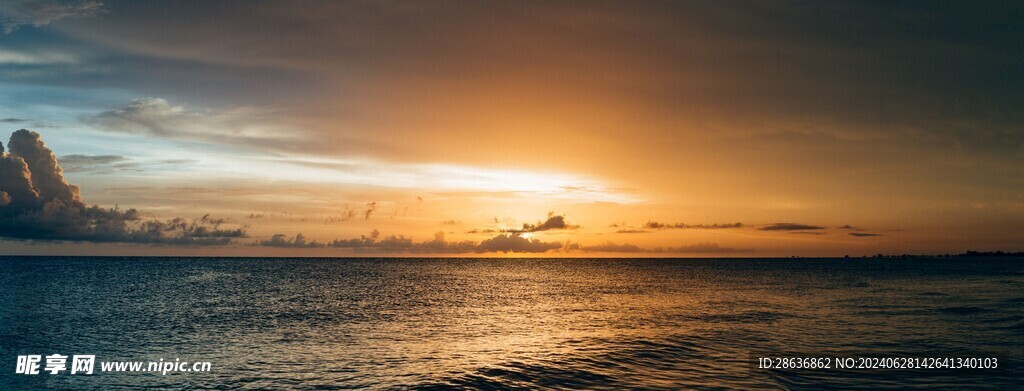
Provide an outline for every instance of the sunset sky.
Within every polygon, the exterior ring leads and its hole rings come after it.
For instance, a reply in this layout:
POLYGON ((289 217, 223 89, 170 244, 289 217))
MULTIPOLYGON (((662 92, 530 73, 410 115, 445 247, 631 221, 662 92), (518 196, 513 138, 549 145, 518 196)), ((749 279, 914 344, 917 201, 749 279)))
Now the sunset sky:
POLYGON ((0 138, 7 153, 0 164, 1 187, 0 252, 7 254, 548 256, 834 256, 885 253, 955 253, 967 250, 1024 251, 1024 5, 1020 2, 770 2, 356 1, 352 2, 258 1, 13 1, 0 3, 0 138), (19 128, 37 132, 79 194, 49 196, 46 162, 46 152, 28 132, 6 139, 19 128), (16 196, 17 176, 24 163, 38 194, 31 203, 16 196), (141 235, 145 223, 182 218, 188 227, 141 235), (99 233, 96 220, 113 222, 99 233))

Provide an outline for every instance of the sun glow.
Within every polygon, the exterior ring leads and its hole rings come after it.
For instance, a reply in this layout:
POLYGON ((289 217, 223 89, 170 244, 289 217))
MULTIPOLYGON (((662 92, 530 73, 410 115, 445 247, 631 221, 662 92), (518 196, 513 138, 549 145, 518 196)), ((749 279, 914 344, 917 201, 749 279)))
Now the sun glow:
MULTIPOLYGON (((256 172, 266 180, 303 182, 322 184, 351 184, 377 186, 391 188, 411 188, 444 192, 471 192, 495 195, 518 195, 539 198, 567 200, 578 202, 611 202, 625 204, 641 202, 640 198, 595 179, 564 173, 490 168, 443 164, 408 164, 363 160, 322 159, 306 158, 280 158, 274 159, 239 157, 235 159, 223 159, 209 162, 205 167, 218 167, 226 175, 252 175, 256 172)), ((207 162, 211 157, 196 157, 207 162)))

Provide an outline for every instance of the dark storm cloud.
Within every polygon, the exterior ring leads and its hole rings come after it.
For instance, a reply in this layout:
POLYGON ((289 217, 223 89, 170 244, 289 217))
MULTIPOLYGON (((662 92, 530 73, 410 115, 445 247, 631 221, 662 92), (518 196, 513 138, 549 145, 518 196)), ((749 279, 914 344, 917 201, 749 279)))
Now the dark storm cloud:
POLYGON ((825 227, 794 223, 776 223, 764 227, 758 228, 759 230, 772 231, 788 231, 811 230, 820 230, 825 229, 825 227))
POLYGON ((176 218, 164 221, 142 219, 136 210, 103 209, 97 206, 87 206, 80 197, 78 187, 68 183, 55 155, 45 144, 38 133, 22 129, 13 133, 8 144, 9 154, 0 146, 0 197, 0 237, 15 239, 37 240, 146 243, 153 244, 208 245, 228 244, 237 238, 246 236, 243 229, 221 229, 224 220, 210 218, 208 214, 199 219, 176 218))
POLYGON ((643 225, 645 229, 656 229, 660 230, 665 229, 719 229, 740 228, 744 227, 742 223, 727 223, 721 224, 717 223, 713 224, 698 224, 692 225, 683 223, 665 224, 653 221, 649 221, 643 225))

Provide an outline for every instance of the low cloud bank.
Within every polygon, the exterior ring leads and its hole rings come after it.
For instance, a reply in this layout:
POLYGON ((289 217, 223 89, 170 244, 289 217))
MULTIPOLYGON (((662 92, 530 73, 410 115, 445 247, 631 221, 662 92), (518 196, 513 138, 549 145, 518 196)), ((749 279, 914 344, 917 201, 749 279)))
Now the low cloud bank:
POLYGON ((632 244, 618 244, 611 241, 595 245, 582 245, 578 243, 547 242, 534 238, 528 238, 523 235, 503 233, 479 242, 470 240, 454 242, 446 240, 444 232, 435 233, 433 240, 417 242, 408 237, 400 235, 382 236, 378 230, 374 230, 368 235, 362 235, 358 238, 338 239, 328 242, 309 240, 301 233, 292 237, 282 234, 273 235, 269 240, 256 241, 253 245, 259 246, 285 248, 323 248, 346 249, 359 253, 417 253, 440 254, 489 253, 545 253, 551 251, 604 253, 633 253, 664 254, 693 253, 734 253, 751 252, 755 250, 726 247, 710 242, 668 247, 645 248, 632 244))
POLYGON ((222 229, 225 220, 210 218, 208 214, 199 219, 175 218, 163 221, 141 219, 139 212, 134 209, 102 208, 98 206, 87 206, 81 198, 79 188, 67 182, 55 154, 45 144, 38 133, 22 129, 13 133, 8 143, 9 153, 0 145, 0 237, 27 240, 43 240, 198 245, 227 245, 237 238, 245 237, 244 229, 222 229))
POLYGON ((716 243, 708 242, 683 245, 676 247, 663 247, 645 248, 632 244, 619 244, 609 241, 601 244, 588 246, 576 244, 572 244, 568 246, 568 250, 578 250, 586 252, 627 253, 733 253, 750 252, 755 251, 752 249, 741 249, 726 247, 722 247, 716 243))
POLYGON ((562 248, 562 242, 545 242, 538 239, 531 239, 515 234, 500 234, 492 238, 478 242, 469 240, 465 241, 449 241, 445 239, 445 233, 441 231, 435 233, 432 240, 417 242, 406 236, 398 235, 382 236, 378 230, 374 230, 368 235, 362 235, 358 238, 338 239, 328 242, 309 241, 302 233, 290 238, 283 234, 273 235, 270 239, 255 242, 259 246, 286 248, 326 248, 349 249, 355 252, 394 253, 426 253, 447 254, 501 252, 541 253, 562 248))

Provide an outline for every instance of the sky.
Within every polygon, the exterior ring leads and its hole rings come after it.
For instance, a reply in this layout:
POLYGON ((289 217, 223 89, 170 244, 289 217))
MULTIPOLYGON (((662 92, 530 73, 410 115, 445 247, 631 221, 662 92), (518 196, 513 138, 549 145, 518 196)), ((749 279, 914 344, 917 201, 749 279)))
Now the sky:
POLYGON ((0 249, 7 254, 95 255, 452 256, 605 256, 756 257, 1024 251, 1024 4, 1016 2, 487 1, 220 1, 12 0, 0 4, 0 120, 5 153, 0 159, 0 249))

